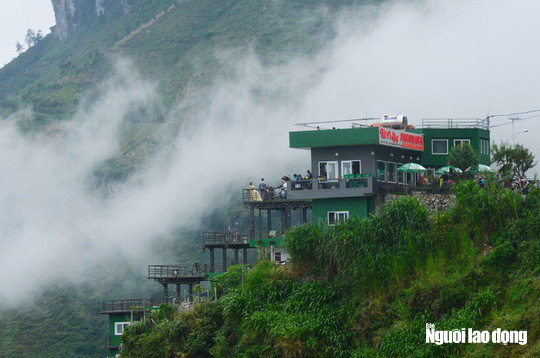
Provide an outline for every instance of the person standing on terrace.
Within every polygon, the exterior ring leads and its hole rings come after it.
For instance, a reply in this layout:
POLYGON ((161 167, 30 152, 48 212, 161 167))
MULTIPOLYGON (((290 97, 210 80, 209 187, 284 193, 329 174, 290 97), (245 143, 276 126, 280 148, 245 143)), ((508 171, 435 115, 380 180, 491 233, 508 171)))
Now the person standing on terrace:
POLYGON ((310 170, 307 170, 307 179, 311 180, 312 178, 313 180, 313 176, 310 170))
POLYGON ((264 182, 264 178, 261 178, 261 183, 259 185, 259 189, 262 200, 263 201, 265 200, 267 187, 266 183, 264 182))

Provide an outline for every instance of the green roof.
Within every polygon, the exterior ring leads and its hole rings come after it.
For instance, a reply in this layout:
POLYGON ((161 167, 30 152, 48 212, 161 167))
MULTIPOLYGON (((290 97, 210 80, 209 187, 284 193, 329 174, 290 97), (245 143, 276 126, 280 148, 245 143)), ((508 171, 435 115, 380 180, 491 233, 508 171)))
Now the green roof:
POLYGON ((290 145, 291 148, 307 148, 356 145, 364 145, 379 144, 379 128, 376 127, 352 128, 346 129, 324 130, 295 131, 289 133, 290 145))

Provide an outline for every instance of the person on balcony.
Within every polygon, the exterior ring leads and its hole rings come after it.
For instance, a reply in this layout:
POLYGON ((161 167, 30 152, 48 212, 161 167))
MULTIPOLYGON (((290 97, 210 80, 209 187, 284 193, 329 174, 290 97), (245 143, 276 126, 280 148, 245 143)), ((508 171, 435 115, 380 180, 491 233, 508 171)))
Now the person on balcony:
MULTIPOLYGON (((262 201, 261 197, 258 190, 256 190, 252 182, 250 182, 249 185, 249 190, 250 200, 253 201, 262 201)), ((230 229, 229 230, 230 232, 230 229)))
POLYGON ((307 179, 309 180, 313 179, 313 176, 310 170, 307 170, 307 179))
POLYGON ((283 180, 279 188, 280 190, 279 194, 282 199, 286 200, 287 198, 287 182, 283 180))
POLYGON ((264 201, 266 197, 267 185, 264 181, 264 178, 261 178, 261 183, 259 185, 260 197, 261 195, 262 201, 264 201))

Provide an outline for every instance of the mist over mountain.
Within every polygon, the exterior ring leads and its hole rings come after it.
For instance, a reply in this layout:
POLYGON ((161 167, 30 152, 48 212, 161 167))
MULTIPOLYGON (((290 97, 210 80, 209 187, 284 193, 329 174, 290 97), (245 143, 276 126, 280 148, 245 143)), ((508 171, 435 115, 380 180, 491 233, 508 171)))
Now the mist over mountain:
MULTIPOLYGON (((244 1, 189 1, 53 0, 57 23, 53 32, 0 70, 0 167, 4 168, 0 181, 0 264, 11 268, 0 274, 0 298, 5 309, 0 315, 17 319, 0 321, 0 350, 23 356, 48 356, 57 352, 62 340, 54 340, 40 353, 46 334, 21 344, 27 322, 41 327, 43 317, 32 312, 33 301, 49 319, 60 299, 68 312, 81 312, 78 322, 60 315, 54 327, 61 334, 88 328, 92 335, 77 338, 77 348, 66 348, 64 356, 98 355, 102 342, 96 342, 105 322, 95 315, 103 298, 121 298, 151 291, 153 286, 143 286, 146 265, 179 260, 190 262, 201 257, 198 230, 224 229, 242 210, 225 211, 239 201, 237 189, 262 176, 271 179, 305 169, 308 154, 288 150, 287 135, 292 123, 406 112, 415 123, 423 116, 477 116, 538 108, 538 24, 533 17, 540 6, 531 0, 497 4, 487 1, 456 1, 451 4, 434 1, 244 1), (129 274, 134 282, 123 281, 129 274)), ((508 126, 493 131, 493 140, 508 139, 508 126)), ((522 136, 523 141, 538 155, 540 148, 534 139, 522 136)), ((534 129, 535 121, 521 123, 534 129)))

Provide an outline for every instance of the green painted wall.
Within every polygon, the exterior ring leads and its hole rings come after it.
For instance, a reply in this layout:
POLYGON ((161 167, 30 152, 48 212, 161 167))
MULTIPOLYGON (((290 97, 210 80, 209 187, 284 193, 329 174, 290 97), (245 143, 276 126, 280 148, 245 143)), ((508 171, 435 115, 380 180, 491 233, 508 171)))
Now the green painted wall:
POLYGON ((299 131, 291 132, 289 133, 290 145, 291 148, 312 148, 317 147, 340 146, 356 145, 379 144, 379 128, 375 127, 371 127, 369 128, 356 128, 329 130, 319 130, 299 131))
POLYGON ((480 156, 480 164, 491 165, 489 152, 490 132, 482 129, 468 128, 433 129, 425 128, 421 128, 412 131, 419 133, 424 133, 425 148, 421 158, 421 164, 426 167, 438 167, 447 165, 448 159, 448 155, 433 155, 432 152, 431 144, 432 139, 448 139, 448 148, 449 152, 453 148, 455 139, 471 139, 471 145, 480 156), (488 143, 488 154, 482 154, 480 149, 480 139, 485 139, 488 143))
MULTIPOLYGON (((115 323, 120 322, 127 322, 131 321, 131 313, 120 313, 118 314, 109 314, 109 325, 108 323, 109 329, 109 346, 115 347, 119 347, 121 342, 121 336, 115 336, 115 323)), ((114 349, 109 349, 108 351, 109 357, 114 357, 118 350, 114 349)))
POLYGON ((319 220, 321 220, 325 223, 327 223, 327 213, 330 211, 349 211, 349 217, 355 216, 366 217, 374 211, 374 197, 353 197, 349 198, 321 199, 313 200, 312 206, 313 218, 314 223, 319 220))

